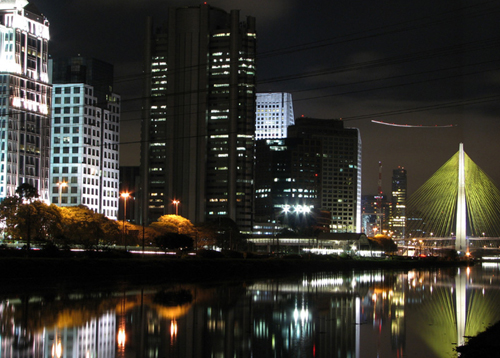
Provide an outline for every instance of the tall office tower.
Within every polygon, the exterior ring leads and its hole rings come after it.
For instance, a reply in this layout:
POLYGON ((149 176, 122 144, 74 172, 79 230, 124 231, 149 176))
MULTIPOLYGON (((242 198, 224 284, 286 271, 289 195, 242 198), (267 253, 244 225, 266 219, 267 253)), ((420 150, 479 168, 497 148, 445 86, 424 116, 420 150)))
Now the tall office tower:
POLYGON ((263 227, 268 223, 279 222, 282 226, 296 227, 307 226, 308 221, 304 220, 307 216, 318 215, 320 207, 320 178, 322 158, 321 151, 321 143, 320 139, 296 138, 260 140, 256 142, 255 187, 255 216, 256 226, 263 227))
POLYGON ((348 232, 360 233, 362 224, 361 215, 361 139, 358 128, 344 128, 343 120, 327 119, 297 118, 294 126, 289 127, 288 138, 299 137, 321 140, 322 149, 321 188, 321 210, 331 212, 331 222, 330 231, 335 233, 348 232))
POLYGON ((20 184, 27 183, 35 187, 38 191, 42 200, 49 202, 50 119, 51 89, 48 76, 48 57, 49 23, 35 6, 23 0, 0 1, 0 130, 1 142, 0 165, 0 199, 13 195, 20 184))
POLYGON ((246 22, 241 22, 237 9, 229 13, 205 4, 199 6, 169 9, 168 26, 153 32, 152 26, 148 26, 149 34, 146 69, 151 73, 143 121, 143 145, 141 155, 144 221, 151 222, 163 215, 176 213, 173 200, 180 201, 177 213, 195 223, 225 217, 233 219, 245 233, 251 230, 253 202, 253 169, 255 122, 255 58, 256 42, 255 19, 249 16, 246 22))
POLYGON ((55 59, 53 65, 53 117, 52 121, 51 182, 52 203, 64 206, 85 205, 97 213, 101 213, 112 219, 118 219, 119 191, 119 141, 120 97, 112 91, 113 66, 97 60, 75 57, 66 59, 55 59), (101 77, 100 73, 112 74, 101 77))
POLYGON ((362 195, 362 232, 371 237, 380 233, 380 226, 382 226, 382 230, 388 230, 388 221, 390 210, 390 203, 386 195, 380 194, 375 195, 362 195))
POLYGON ((393 170, 392 183, 392 198, 391 203, 390 228, 393 232, 393 236, 397 238, 405 238, 406 214, 407 183, 407 170, 399 166, 398 168, 393 170))
POLYGON ((256 123, 255 138, 256 140, 265 139, 278 139, 287 137, 287 130, 289 126, 294 124, 294 116, 292 99, 292 95, 289 93, 256 93, 256 123))

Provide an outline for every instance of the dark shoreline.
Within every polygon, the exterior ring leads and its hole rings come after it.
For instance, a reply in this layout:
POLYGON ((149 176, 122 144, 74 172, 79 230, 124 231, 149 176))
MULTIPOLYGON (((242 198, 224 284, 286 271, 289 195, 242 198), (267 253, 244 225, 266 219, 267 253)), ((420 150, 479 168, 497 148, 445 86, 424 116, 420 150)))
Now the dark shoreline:
POLYGON ((26 287, 43 285, 47 287, 65 285, 76 286, 80 284, 85 286, 92 285, 99 286, 111 284, 139 285, 160 283, 236 281, 242 281, 254 279, 280 277, 321 272, 336 272, 350 270, 370 270, 387 269, 394 270, 446 268, 464 266, 471 263, 462 261, 391 259, 337 259, 275 258, 244 259, 238 258, 204 258, 190 257, 182 258, 161 256, 157 257, 98 258, 92 257, 50 258, 40 257, 0 257, 0 269, 5 273, 0 280, 5 288, 21 285, 26 287))
POLYGON ((479 357, 484 358, 492 358, 500 356, 500 342, 498 339, 500 336, 500 321, 499 321, 474 337, 468 337, 468 341, 465 345, 457 347, 456 350, 459 354, 459 358, 475 358, 479 357))

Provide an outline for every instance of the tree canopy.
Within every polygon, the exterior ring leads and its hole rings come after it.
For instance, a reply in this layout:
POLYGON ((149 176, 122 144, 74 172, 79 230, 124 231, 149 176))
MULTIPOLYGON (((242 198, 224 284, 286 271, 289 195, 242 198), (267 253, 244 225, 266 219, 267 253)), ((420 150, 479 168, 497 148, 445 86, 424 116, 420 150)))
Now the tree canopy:
POLYGON ((397 244, 389 237, 385 235, 375 235, 375 237, 372 237, 368 238, 369 240, 384 251, 387 252, 396 252, 397 250, 397 244))
POLYGON ((107 246, 112 244, 119 243, 120 230, 116 221, 109 219, 102 214, 95 213, 86 206, 80 205, 81 206, 65 207, 58 208, 61 210, 64 228, 62 237, 69 244, 74 244, 81 245, 87 250, 95 248, 103 245, 107 246))
POLYGON ((177 233, 192 236, 195 234, 193 225, 190 220, 178 215, 164 215, 159 218, 157 222, 152 223, 150 226, 162 234, 169 233, 177 233))

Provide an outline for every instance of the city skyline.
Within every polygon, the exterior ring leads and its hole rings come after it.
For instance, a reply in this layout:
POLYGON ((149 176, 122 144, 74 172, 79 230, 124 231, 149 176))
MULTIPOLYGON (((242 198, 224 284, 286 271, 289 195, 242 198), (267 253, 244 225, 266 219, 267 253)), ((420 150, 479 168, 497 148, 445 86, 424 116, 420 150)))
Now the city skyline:
MULTIPOLYGON (((402 165, 408 170, 408 194, 413 192, 456 151, 458 143, 463 142, 467 152, 495 183, 500 183, 500 169, 489 158, 500 151, 495 135, 500 129, 495 117, 498 107, 499 81, 498 63, 499 57, 495 28, 499 15, 495 2, 475 2, 461 5, 451 1, 410 3, 400 7, 359 1, 347 4, 338 4, 322 1, 309 5, 296 1, 265 3, 221 0, 208 3, 225 10, 240 9, 242 16, 250 15, 256 17, 258 33, 258 92, 289 92, 293 95, 295 115, 319 118, 344 118, 346 126, 359 127, 363 144, 363 194, 377 193, 378 161, 383 163, 383 193, 389 193, 391 170, 402 165), (453 127, 415 128, 392 127, 374 123, 370 120, 428 126, 453 124, 453 127)), ((156 20, 166 19, 168 7, 200 4, 196 2, 167 1, 122 2, 119 10, 110 2, 102 1, 96 4, 40 0, 33 0, 51 23, 51 39, 49 50, 52 55, 77 55, 100 58, 115 65, 117 82, 116 90, 123 98, 122 154, 121 165, 138 165, 138 125, 140 121, 140 94, 134 89, 141 80, 142 59, 146 16, 154 14, 156 20)))

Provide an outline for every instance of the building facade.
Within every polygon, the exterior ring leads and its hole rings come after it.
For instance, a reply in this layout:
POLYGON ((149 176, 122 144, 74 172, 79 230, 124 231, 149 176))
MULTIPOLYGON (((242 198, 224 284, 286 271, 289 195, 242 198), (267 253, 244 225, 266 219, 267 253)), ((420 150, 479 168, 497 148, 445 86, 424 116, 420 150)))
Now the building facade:
POLYGON ((390 203, 386 195, 382 194, 378 194, 376 195, 362 195, 362 232, 366 234, 367 236, 372 237, 378 234, 388 234, 388 221, 390 210, 390 203))
POLYGON ((320 177, 322 160, 321 149, 321 143, 320 139, 300 138, 287 138, 283 139, 274 139, 260 140, 256 142, 255 185, 255 219, 254 234, 270 236, 283 228, 290 228, 298 230, 314 225, 318 220, 320 205, 320 193, 321 181, 320 177))
POLYGON ((49 22, 34 5, 22 0, 0 1, 0 132, 1 142, 0 165, 0 200, 8 196, 14 195, 17 187, 26 182, 37 189, 41 200, 49 202, 50 129, 51 88, 48 75, 48 58, 49 22))
MULTIPOLYGON (((53 83, 51 170, 51 202, 63 206, 85 205, 95 212, 103 214, 111 219, 118 219, 119 193, 119 145, 120 97, 112 92, 112 83, 107 83, 108 94, 98 93, 95 87, 87 83, 89 77, 75 75, 86 73, 86 64, 99 62, 95 60, 78 57, 70 59, 54 60, 54 67, 62 68, 65 63, 68 71, 54 71, 53 83)), ((109 69, 113 73, 112 65, 102 63, 109 69)))
POLYGON ((321 210, 330 212, 331 218, 330 231, 334 233, 360 233, 362 224, 361 215, 361 138, 358 128, 345 128, 343 120, 331 119, 317 119, 300 117, 296 119, 294 126, 288 128, 288 137, 300 137, 320 140, 322 149, 320 194, 321 202, 321 210))
POLYGON ((407 171, 403 167, 399 167, 393 170, 392 183, 392 194, 391 207, 389 226, 395 238, 405 238, 406 216, 407 183, 407 171))
POLYGON ((143 116, 143 145, 141 153, 142 201, 142 221, 151 222, 166 214, 173 214, 177 211, 173 201, 178 201, 178 214, 194 222, 200 222, 225 217, 233 219, 243 231, 251 231, 253 200, 253 166, 255 123, 255 58, 256 42, 255 19, 249 16, 246 22, 240 21, 239 13, 236 9, 229 13, 205 4, 198 6, 169 9, 168 26, 153 31, 151 21, 148 27, 148 33, 146 70, 152 74, 146 85, 146 101, 143 116))
POLYGON ((289 126, 294 124, 294 117, 292 97, 291 93, 257 93, 256 98, 256 119, 255 138, 256 140, 267 139, 278 139, 287 137, 287 130, 289 126))

